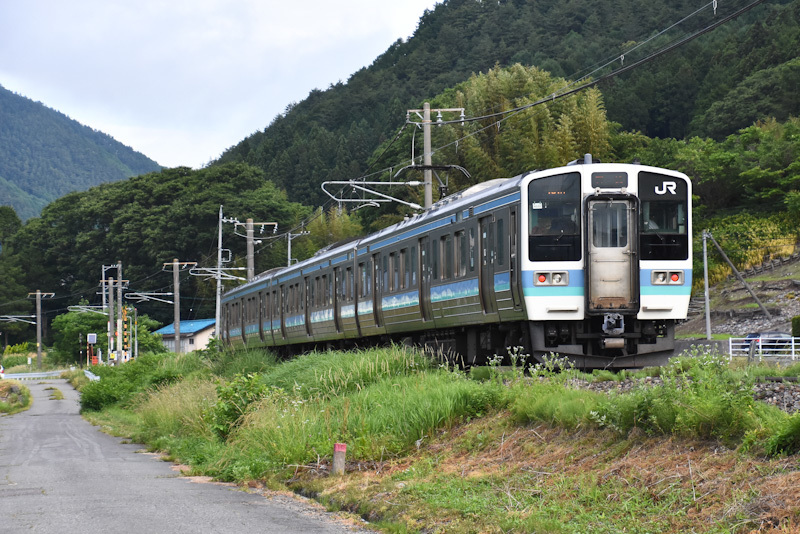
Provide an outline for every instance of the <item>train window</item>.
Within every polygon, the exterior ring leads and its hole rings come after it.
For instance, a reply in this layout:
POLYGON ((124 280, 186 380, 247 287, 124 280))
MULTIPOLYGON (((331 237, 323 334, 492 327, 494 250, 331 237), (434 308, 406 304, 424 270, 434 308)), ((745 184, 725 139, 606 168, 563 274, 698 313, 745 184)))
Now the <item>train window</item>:
POLYGON ((417 247, 413 246, 411 249, 410 267, 411 271, 411 282, 410 280, 411 287, 416 287, 417 281, 417 268, 418 262, 417 247))
POLYGON ((581 247, 580 210, 581 194, 579 172, 541 178, 531 181, 528 191, 529 195, 529 253, 531 261, 576 261, 581 259, 582 252, 581 247))
POLYGON ((456 264, 455 273, 456 277, 461 277, 465 276, 468 262, 467 255, 468 251, 466 235, 465 231, 461 231, 455 234, 455 256, 456 264))
POLYGON ((407 249, 401 249, 400 254, 402 263, 401 284, 401 288, 405 289, 409 287, 410 283, 410 256, 407 249))
POLYGON ((469 267, 470 271, 474 271, 475 267, 475 228, 470 228, 469 235, 469 267))
POLYGON ((628 240, 628 202, 611 202, 603 203, 597 202, 592 208, 592 241, 595 247, 602 248, 619 248, 627 246, 628 240))
POLYGON ((686 183, 682 180, 673 177, 646 172, 639 172, 639 197, 641 202, 640 223, 640 253, 642 259, 665 260, 687 259, 688 255, 688 193, 686 183))
POLYGON ((398 257, 397 253, 390 253, 390 272, 391 272, 390 289, 393 291, 399 289, 400 285, 400 261, 398 257))
POLYGON ((389 274, 388 261, 388 257, 385 253, 382 257, 382 270, 381 272, 382 274, 381 278, 382 282, 381 289, 384 293, 389 290, 389 274))
POLYGON ((442 237, 440 240, 440 244, 442 249, 442 257, 445 259, 442 262, 442 266, 441 279, 450 279, 453 275, 454 267, 453 241, 451 236, 447 235, 442 237))
POLYGON ((431 248, 431 271, 433 274, 433 279, 438 280, 440 276, 439 267, 440 252, 440 248, 436 241, 433 241, 431 248))
POLYGON ((504 220, 503 218, 498 218, 496 222, 497 235, 496 239, 497 259, 498 257, 497 263, 501 266, 505 264, 505 250, 506 238, 504 220))

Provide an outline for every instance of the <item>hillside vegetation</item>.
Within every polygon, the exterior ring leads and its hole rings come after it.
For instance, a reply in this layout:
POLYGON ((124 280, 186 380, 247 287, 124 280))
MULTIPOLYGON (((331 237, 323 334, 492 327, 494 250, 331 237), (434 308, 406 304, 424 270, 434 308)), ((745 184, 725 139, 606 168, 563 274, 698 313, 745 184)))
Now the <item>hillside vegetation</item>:
POLYGON ((43 207, 52 201, 74 191, 82 191, 102 183, 118 181, 137 175, 158 170, 160 165, 103 133, 83 125, 59 112, 0 87, 0 205, 11 205, 22 220, 38 216, 43 207))
MULTIPOLYGON (((757 376, 777 373, 776 369, 732 367, 717 354, 696 352, 664 368, 633 374, 558 372, 559 360, 528 367, 522 354, 510 353, 511 368, 484 367, 466 375, 407 349, 396 347, 358 352, 314 353, 281 363, 263 351, 144 357, 117 368, 96 368, 102 380, 82 386, 83 415, 106 429, 144 443, 186 466, 186 472, 245 484, 251 488, 291 489, 318 498, 333 508, 352 510, 387 532, 635 532, 744 532, 768 526, 790 530, 797 527, 800 472, 792 460, 800 449, 800 419, 753 399, 752 385, 757 376), (330 476, 333 443, 347 443, 347 474, 343 477, 330 476), (616 380, 632 379, 640 385, 627 393, 614 393, 616 380), (588 383, 612 382, 608 394, 585 389, 588 383)), ((797 365, 782 374, 798 376, 797 365)))
MULTIPOLYGON (((399 40, 370 65, 324 90, 314 90, 303 100, 291 105, 265 128, 228 149, 217 162, 243 161, 265 170, 267 178, 286 190, 290 200, 319 205, 328 199, 319 189, 320 181, 358 178, 367 169, 369 156, 402 126, 408 109, 418 109, 428 100, 476 74, 518 63, 547 71, 555 77, 575 80, 590 73, 594 78, 616 67, 641 59, 670 42, 702 29, 749 3, 744 0, 719 3, 715 13, 711 3, 671 2, 577 0, 573 2, 508 0, 485 2, 474 0, 446 0, 421 16, 416 32, 408 41, 399 40), (655 39, 656 34, 698 10, 698 14, 655 39), (616 58, 606 69, 594 70, 616 58)), ((793 96, 800 74, 795 52, 800 48, 800 0, 763 3, 745 15, 660 58, 601 86, 610 119, 628 131, 639 131, 648 137, 682 139, 698 136, 719 140, 766 117, 783 121, 800 113, 800 101, 793 96)), ((410 158, 408 143, 402 159, 383 157, 376 168, 395 166, 410 158)), ((501 103, 473 108, 473 113, 486 114, 501 110, 501 103)), ((468 169, 482 180, 500 177, 468 169)), ((435 140, 434 147, 445 144, 435 140)))
MULTIPOLYGON (((287 264, 286 231, 311 233, 292 242, 293 258, 302 259, 335 240, 384 227, 403 218, 409 208, 387 205, 351 213, 331 211, 332 201, 322 207, 321 181, 356 178, 369 167, 371 179, 388 180, 420 150, 421 138, 414 123, 403 127, 405 112, 428 100, 435 107, 464 107, 469 118, 509 111, 547 97, 581 69, 624 50, 627 62, 641 58, 679 35, 665 34, 649 43, 650 34, 698 8, 685 2, 663 5, 637 1, 621 6, 584 0, 573 3, 449 0, 424 14, 413 37, 396 43, 370 66, 324 91, 315 91, 204 170, 169 169, 64 195, 23 226, 14 214, 0 211, 0 314, 29 313, 31 304, 23 296, 34 288, 58 292, 57 299, 43 303, 50 317, 83 298, 99 304, 96 288, 101 266, 121 261, 134 290, 164 292, 172 283, 161 267, 175 258, 215 267, 219 205, 225 205, 225 216, 279 223, 278 235, 257 235, 256 271, 287 264)), ((436 127, 433 132, 434 164, 460 164, 471 176, 441 173, 451 193, 478 182, 565 163, 590 152, 604 161, 639 161, 685 172, 693 179, 695 199, 695 273, 702 273, 699 232, 709 228, 737 265, 746 266, 794 249, 800 220, 800 124, 794 90, 800 34, 800 0, 768 2, 702 37, 607 84, 510 115, 436 127), (728 129, 709 129, 717 119, 728 129)), ((213 316, 214 285, 188 276, 183 280, 189 319, 213 316)), ((683 32, 692 33, 745 4, 735 1, 712 13, 708 4, 683 32)), ((224 247, 233 250, 236 267, 244 264, 244 242, 226 227, 224 247)), ((171 306, 146 302, 141 310, 159 321, 171 322, 171 306)), ((710 255, 712 283, 725 277, 729 269, 715 253, 710 255)), ((385 191, 418 203, 421 192, 406 187, 385 191)), ((22 341, 31 332, 13 325, 10 343, 22 341)), ((411 172, 398 179, 416 179, 411 172)))

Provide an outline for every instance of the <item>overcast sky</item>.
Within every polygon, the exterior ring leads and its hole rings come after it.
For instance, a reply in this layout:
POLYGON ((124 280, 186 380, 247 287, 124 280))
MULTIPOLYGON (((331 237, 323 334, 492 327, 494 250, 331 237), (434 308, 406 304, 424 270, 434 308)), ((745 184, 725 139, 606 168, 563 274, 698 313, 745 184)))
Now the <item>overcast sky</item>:
POLYGON ((199 168, 253 132, 265 128, 289 103, 302 101, 313 88, 324 89, 368 65, 398 39, 411 37, 424 10, 434 8, 436 0, 19 0, 0 0, 0 86, 56 109, 81 123, 104 132, 167 167, 182 165, 199 168))

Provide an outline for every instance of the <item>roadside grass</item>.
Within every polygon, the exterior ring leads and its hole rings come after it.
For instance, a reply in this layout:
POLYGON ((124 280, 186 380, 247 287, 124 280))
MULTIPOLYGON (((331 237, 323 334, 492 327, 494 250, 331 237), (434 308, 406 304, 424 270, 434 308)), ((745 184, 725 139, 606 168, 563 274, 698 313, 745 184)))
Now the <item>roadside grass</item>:
POLYGON ((5 379, 0 381, 0 413, 8 415, 18 413, 27 409, 31 406, 32 397, 28 388, 19 382, 14 380, 5 379))
POLYGON ((798 508, 771 504, 800 493, 800 474, 785 457, 800 452, 800 419, 752 399, 752 381, 775 370, 733 365, 718 354, 696 348, 664 368, 627 372, 580 373, 560 364, 556 357, 536 367, 514 356, 510 368, 490 367, 466 373, 436 364, 420 352, 397 346, 348 352, 316 352, 282 363, 263 351, 248 350, 240 362, 234 354, 161 355, 117 368, 100 370, 101 380, 83 386, 82 401, 84 416, 113 434, 129 437, 192 467, 192 472, 231 481, 286 487, 316 497, 333 509, 345 509, 363 516, 386 532, 738 532, 754 528, 768 509, 784 527, 798 526, 798 508), (603 394, 579 388, 578 383, 649 377, 661 378, 623 394, 603 394), (328 477, 333 443, 347 443, 348 475, 328 477))
POLYGON ((52 400, 63 400, 64 396, 63 392, 59 389, 55 387, 49 387, 44 389, 47 391, 51 391, 49 399, 52 400))

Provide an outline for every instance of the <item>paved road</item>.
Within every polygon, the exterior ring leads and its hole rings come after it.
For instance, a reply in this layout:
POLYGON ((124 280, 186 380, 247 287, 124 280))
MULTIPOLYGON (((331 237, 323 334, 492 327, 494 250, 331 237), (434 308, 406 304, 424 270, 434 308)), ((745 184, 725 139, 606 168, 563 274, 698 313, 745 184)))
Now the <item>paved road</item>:
POLYGON ((355 531, 328 514, 287 497, 268 498, 229 486, 197 483, 176 474, 169 463, 159 460, 157 456, 138 452, 142 446, 122 443, 120 439, 106 435, 80 417, 77 392, 64 380, 54 379, 35 383, 26 382, 34 397, 32 409, 15 415, 0 417, 0 532, 16 533, 25 531, 61 534, 93 532, 124 533, 212 533, 247 532, 336 534, 355 531), (49 387, 57 387, 64 395, 64 400, 51 400, 49 387))

